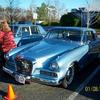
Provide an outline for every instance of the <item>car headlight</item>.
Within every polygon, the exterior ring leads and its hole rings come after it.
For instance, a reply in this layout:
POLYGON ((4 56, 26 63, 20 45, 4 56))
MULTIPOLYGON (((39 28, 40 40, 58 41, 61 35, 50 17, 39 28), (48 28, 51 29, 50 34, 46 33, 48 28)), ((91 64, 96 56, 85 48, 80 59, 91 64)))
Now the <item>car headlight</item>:
POLYGON ((59 70, 59 67, 57 62, 54 62, 50 64, 50 69, 53 70, 57 70, 55 71, 59 70))

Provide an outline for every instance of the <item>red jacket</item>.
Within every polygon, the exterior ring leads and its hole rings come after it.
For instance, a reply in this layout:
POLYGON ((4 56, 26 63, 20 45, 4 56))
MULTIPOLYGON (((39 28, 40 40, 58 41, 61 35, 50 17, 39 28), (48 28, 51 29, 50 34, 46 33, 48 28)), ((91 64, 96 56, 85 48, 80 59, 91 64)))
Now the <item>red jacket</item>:
POLYGON ((12 49, 17 47, 16 46, 16 45, 14 41, 13 33, 11 31, 6 33, 2 31, 0 31, 0 42, 1 48, 4 53, 6 53, 12 49))

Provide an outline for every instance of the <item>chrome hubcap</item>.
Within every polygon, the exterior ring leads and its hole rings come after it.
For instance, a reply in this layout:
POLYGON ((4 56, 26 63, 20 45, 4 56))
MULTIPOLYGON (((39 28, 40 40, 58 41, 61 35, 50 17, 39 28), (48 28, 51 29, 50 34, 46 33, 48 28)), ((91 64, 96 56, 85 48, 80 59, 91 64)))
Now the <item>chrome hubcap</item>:
POLYGON ((72 82, 74 75, 74 69, 71 67, 70 67, 67 72, 66 77, 67 84, 70 84, 72 82))

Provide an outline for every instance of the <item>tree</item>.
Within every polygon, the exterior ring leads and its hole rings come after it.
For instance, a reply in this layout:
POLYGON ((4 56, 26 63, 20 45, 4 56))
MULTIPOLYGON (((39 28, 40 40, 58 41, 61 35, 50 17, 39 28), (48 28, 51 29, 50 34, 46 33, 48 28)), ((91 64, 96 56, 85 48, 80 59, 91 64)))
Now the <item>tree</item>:
POLYGON ((86 26, 87 28, 96 23, 99 19, 100 15, 100 11, 95 11, 97 10, 93 8, 94 3, 95 4, 94 0, 90 0, 90 2, 86 0, 85 0, 86 4, 86 7, 81 8, 72 10, 73 14, 80 18, 81 20, 81 26, 86 26))
POLYGON ((64 3, 60 0, 45 0, 46 2, 46 3, 48 10, 48 20, 50 20, 50 19, 55 22, 56 20, 58 22, 61 16, 62 15, 63 15, 65 10, 64 7, 64 3))
POLYGON ((18 10, 19 1, 17 0, 5 0, 6 4, 7 4, 7 8, 5 10, 5 18, 6 16, 8 20, 10 20, 11 25, 17 17, 19 17, 21 12, 19 8, 18 10))
MULTIPOLYGON (((92 25, 97 22, 100 16, 100 11, 98 12, 94 10, 98 10, 94 8, 95 2, 97 1, 91 0, 90 1, 90 3, 86 0, 87 6, 86 10, 87 14, 87 28, 91 26, 92 25)), ((97 6, 98 8, 100 7, 98 6, 97 6)), ((100 4, 100 1, 99 2, 100 4)))
POLYGON ((75 16, 71 13, 67 13, 69 14, 65 14, 61 17, 60 22, 60 24, 63 26, 78 26, 80 20, 75 16))
MULTIPOLYGON (((37 15, 36 10, 37 10, 37 6, 35 5, 37 5, 35 0, 31 0, 30 9, 30 11, 32 19, 34 22, 34 24, 37 19, 38 18, 35 18, 34 19, 34 15, 37 15)), ((35 16, 35 17, 38 17, 36 16, 35 16)))
POLYGON ((26 10, 26 20, 31 21, 32 21, 33 17, 33 15, 32 8, 28 9, 30 10, 26 10))
POLYGON ((0 6, 0 18, 4 17, 4 12, 5 8, 2 8, 2 6, 0 6))
POLYGON ((48 20, 47 19, 48 13, 47 9, 47 5, 44 3, 42 3, 40 7, 37 7, 36 11, 38 15, 38 19, 44 21, 48 20))
POLYGON ((63 15, 65 10, 65 8, 64 10, 65 6, 64 3, 60 0, 53 0, 54 2, 54 6, 56 9, 57 15, 56 13, 58 21, 60 20, 61 15, 63 15))

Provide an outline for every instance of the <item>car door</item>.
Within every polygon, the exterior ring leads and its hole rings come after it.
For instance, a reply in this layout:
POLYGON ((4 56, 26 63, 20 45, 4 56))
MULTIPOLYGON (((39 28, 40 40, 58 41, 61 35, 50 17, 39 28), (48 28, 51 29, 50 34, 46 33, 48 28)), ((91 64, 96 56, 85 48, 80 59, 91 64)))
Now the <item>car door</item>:
POLYGON ((97 54, 98 50, 97 43, 95 39, 95 37, 92 31, 85 31, 84 34, 84 43, 89 46, 89 50, 88 51, 82 58, 79 62, 80 67, 82 68, 91 62, 96 58, 98 53, 97 54))
POLYGON ((88 59, 88 61, 92 61, 96 58, 98 54, 98 49, 99 51, 98 46, 98 45, 95 37, 93 31, 86 31, 87 41, 87 42, 89 46, 88 59))

